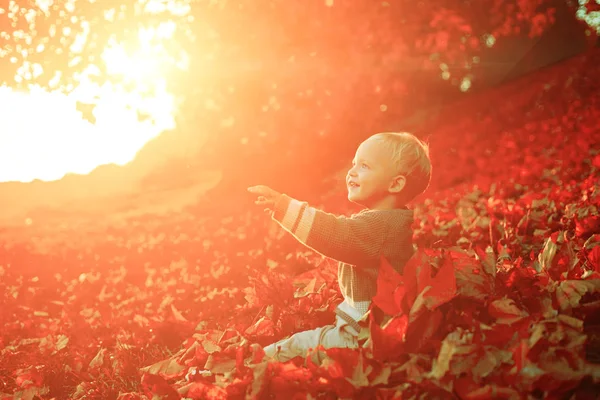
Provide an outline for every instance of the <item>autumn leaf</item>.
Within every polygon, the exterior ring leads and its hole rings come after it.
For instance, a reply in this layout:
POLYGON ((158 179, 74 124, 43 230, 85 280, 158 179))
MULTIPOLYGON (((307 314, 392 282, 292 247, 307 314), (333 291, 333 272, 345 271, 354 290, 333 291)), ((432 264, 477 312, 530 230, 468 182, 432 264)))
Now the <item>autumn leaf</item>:
POLYGON ((430 259, 427 254, 422 251, 418 251, 405 265, 403 271, 403 287, 404 299, 401 304, 403 312, 408 312, 411 308, 416 298, 431 282, 431 272, 430 259))
POLYGON ((377 279, 377 294, 372 298, 373 303, 388 315, 398 315, 402 310, 399 302, 402 301, 402 297, 401 292, 396 293, 397 288, 403 286, 403 280, 401 275, 393 269, 393 268, 385 258, 381 256, 381 261, 377 279))
POLYGON ((171 308, 173 316, 176 321, 184 322, 188 322, 188 321, 174 305, 174 304, 171 303, 171 308))
POLYGON ((430 310, 433 310, 443 304, 444 304, 456 296, 456 283, 455 272, 452 257, 445 257, 442 265, 431 282, 431 289, 427 294, 427 305, 430 310))
POLYGON ((222 351, 222 348, 213 341, 208 339, 206 339, 201 341, 201 344, 206 353, 211 354, 222 351))
POLYGON ((405 344, 404 348, 411 351, 423 351, 429 344, 429 348, 436 346, 436 342, 431 340, 443 334, 444 330, 442 327, 444 316, 442 312, 438 309, 431 311, 423 310, 423 312, 417 316, 411 315, 409 323, 406 329, 405 340, 405 344))
POLYGON ((576 229, 575 232, 578 237, 587 238, 592 235, 600 233, 600 215, 589 215, 580 219, 576 215, 575 220, 576 229))
POLYGON ((494 256, 492 252, 483 251, 480 247, 476 247, 475 252, 483 268, 483 272, 492 277, 496 277, 496 263, 494 259, 494 256))
POLYGON ((466 263, 458 262, 455 265, 455 276, 457 288, 457 294, 464 297, 479 301, 485 301, 489 296, 493 295, 495 288, 495 283, 491 276, 481 271, 474 263, 470 262, 466 263))
POLYGON ((59 335, 56 339, 55 349, 53 353, 54 354, 67 347, 67 346, 69 342, 69 338, 65 335, 59 335))
POLYGON ((347 377, 348 381, 356 388, 366 387, 370 385, 370 382, 368 378, 369 372, 369 368, 368 364, 365 365, 364 359, 363 352, 359 351, 357 363, 351 375, 347 377))
POLYGON ((518 308, 513 300, 508 298, 503 298, 491 302, 488 308, 489 314, 496 319, 496 323, 503 324, 511 324, 529 315, 528 313, 518 308))
POLYGON ((372 314, 369 321, 370 339, 370 346, 374 358, 383 362, 398 356, 398 354, 404 351, 404 344, 406 332, 408 324, 408 319, 406 315, 395 316, 391 319, 382 327, 376 322, 372 314))
POLYGON ((565 310, 579 306, 580 301, 583 296, 588 293, 595 293, 600 292, 600 280, 587 280, 585 281, 571 280, 561 281, 556 288, 555 295, 556 295, 556 299, 561 310, 565 310))
POLYGON ((104 357, 107 351, 107 349, 105 348, 101 348, 97 353, 96 355, 89 364, 89 368, 92 369, 96 369, 101 367, 104 363, 104 357))
POLYGON ((426 375, 429 377, 439 379, 443 378, 451 369, 453 364, 465 371, 471 370, 475 365, 477 361, 474 357, 468 357, 476 355, 478 349, 477 345, 471 343, 472 337, 472 333, 464 331, 459 329, 452 332, 443 340, 439 353, 433 364, 431 371, 426 375), (461 366, 461 361, 467 362, 461 366))
POLYGON ((485 346, 484 348, 479 350, 479 360, 473 368, 471 373, 479 380, 480 380, 489 376, 504 364, 512 364, 513 358, 513 354, 509 351, 500 349, 490 346, 485 346))
POLYGON ((557 316, 558 321, 574 329, 579 331, 583 331, 584 323, 585 322, 581 320, 568 315, 562 314, 561 314, 557 316))
POLYGON ((528 344, 526 340, 520 340, 517 346, 513 350, 513 359, 515 364, 516 372, 519 373, 523 368, 526 363, 527 355, 529 348, 528 344))
POLYGON ((596 246, 598 247, 595 247, 587 253, 587 258, 593 270, 597 272, 600 272, 600 246, 596 246))
POLYGON ((338 377, 348 377, 352 376, 359 363, 360 353, 353 349, 341 348, 329 348, 325 350, 325 351, 329 359, 338 363, 341 373, 338 377))
POLYGON ((266 336, 272 336, 275 334, 273 321, 263 316, 251 326, 246 329, 245 334, 249 335, 266 336))
POLYGON ((417 297, 412 304, 409 314, 409 324, 417 320, 421 315, 427 311, 427 300, 428 298, 427 293, 431 290, 431 286, 427 286, 419 293, 417 297))
POLYGON ((44 379, 43 375, 34 369, 32 368, 25 371, 16 371, 16 377, 15 382, 20 388, 39 387, 43 384, 44 379))
POLYGON ((160 375, 164 376, 168 378, 179 374, 187 368, 183 365, 179 364, 178 360, 180 355, 178 353, 172 357, 155 363, 146 367, 140 369, 140 371, 148 373, 154 375, 160 375))
POLYGON ((417 319, 426 309, 431 311, 453 299, 456 295, 456 282, 454 266, 451 258, 447 255, 443 260, 442 264, 434 278, 428 278, 421 280, 430 284, 430 286, 426 286, 419 292, 417 297, 411 307, 409 315, 409 323, 417 319))
POLYGON ((252 287, 248 287, 243 289, 243 293, 246 295, 244 297, 250 306, 256 306, 260 303, 259 302, 256 292, 256 289, 252 287))
POLYGON ((217 386, 201 382, 194 382, 187 388, 187 392, 185 394, 185 398, 196 399, 206 399, 223 400, 227 399, 227 393, 225 389, 217 386))
POLYGON ((251 384, 248 388, 246 398, 254 400, 255 399, 260 399, 262 394, 264 393, 265 388, 268 383, 268 379, 266 375, 269 368, 268 366, 268 362, 262 362, 251 367, 252 371, 252 380, 251 384))
POLYGON ((310 280, 308 284, 302 289, 294 293, 294 298, 301 298, 309 295, 310 294, 317 293, 317 291, 315 291, 315 287, 317 279, 315 276, 314 278, 310 280))
POLYGON ((543 269, 549 270, 552 269, 552 262, 557 252, 558 248, 556 241, 549 237, 545 242, 543 250, 539 253, 538 259, 543 269))

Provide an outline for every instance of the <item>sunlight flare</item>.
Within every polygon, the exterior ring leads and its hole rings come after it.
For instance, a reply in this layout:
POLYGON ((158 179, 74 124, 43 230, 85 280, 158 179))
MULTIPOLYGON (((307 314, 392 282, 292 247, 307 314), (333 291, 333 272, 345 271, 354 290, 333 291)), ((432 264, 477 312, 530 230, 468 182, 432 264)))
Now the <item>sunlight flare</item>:
MULTIPOLYGON (((8 86, 0 86, 0 107, 3 121, 0 130, 0 182, 16 181, 29 182, 37 179, 47 181, 62 179, 67 173, 87 174, 99 166, 107 164, 123 165, 133 160, 140 149, 163 131, 175 128, 176 99, 167 89, 167 81, 178 70, 187 70, 187 54, 182 50, 175 57, 172 45, 177 28, 176 22, 171 19, 148 26, 138 26, 132 42, 122 43, 112 34, 95 64, 90 64, 74 75, 75 85, 65 85, 63 75, 56 73, 45 88, 34 81, 45 72, 40 64, 27 61, 26 53, 14 79, 26 90, 17 90, 8 86)), ((170 7, 171 15, 183 15, 190 10, 183 1, 141 1, 137 3, 146 13, 165 12, 161 7, 170 7)), ((70 47, 69 67, 82 61, 78 55, 90 38, 90 24, 82 19, 80 29, 70 47)), ((37 12, 45 15, 52 10, 53 2, 37 0, 37 12)), ((75 33, 69 29, 62 29, 63 36, 75 33)), ((37 52, 44 52, 45 45, 37 45, 37 52)), ((105 19, 116 18, 106 14, 105 19)))

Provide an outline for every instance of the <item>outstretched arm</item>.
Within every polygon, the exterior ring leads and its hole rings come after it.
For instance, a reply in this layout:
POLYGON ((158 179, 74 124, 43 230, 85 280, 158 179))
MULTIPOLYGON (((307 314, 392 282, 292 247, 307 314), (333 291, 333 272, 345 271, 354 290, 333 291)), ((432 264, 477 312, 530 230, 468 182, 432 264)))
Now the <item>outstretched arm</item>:
POLYGON ((350 218, 327 213, 310 206, 305 202, 301 202, 263 186, 257 186, 248 190, 253 193, 259 194, 259 200, 257 204, 273 206, 272 218, 293 235, 303 244, 328 257, 353 265, 379 260, 384 241, 389 227, 382 218, 377 218, 369 213, 359 214, 350 218))

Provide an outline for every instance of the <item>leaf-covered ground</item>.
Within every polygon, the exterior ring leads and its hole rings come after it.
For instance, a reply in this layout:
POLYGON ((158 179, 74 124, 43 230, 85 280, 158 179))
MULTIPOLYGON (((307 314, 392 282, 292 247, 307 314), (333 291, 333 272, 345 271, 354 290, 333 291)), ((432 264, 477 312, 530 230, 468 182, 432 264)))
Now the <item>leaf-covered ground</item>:
MULTIPOLYGON (((219 209, 205 201, 187 212, 124 219, 105 217, 96 222, 54 224, 3 231, 0 252, 1 321, 0 347, 0 398, 47 399, 310 398, 335 398, 588 399, 600 391, 600 315, 600 223, 598 182, 600 167, 600 90, 597 69, 600 57, 597 51, 449 108, 434 121, 422 126, 430 135, 435 177, 428 192, 415 204, 415 241, 420 250, 400 277, 383 264, 377 304, 396 316, 383 328, 374 318, 367 319, 370 337, 361 350, 329 349, 323 365, 296 359, 286 363, 260 362, 262 346, 293 333, 332 322, 334 308, 341 300, 335 279, 335 263, 301 247, 240 194, 220 199, 219 209), (203 369, 210 355, 213 365, 233 366, 233 372, 203 369)), ((337 175, 327 174, 314 183, 316 188, 329 187, 319 205, 330 211, 350 213, 337 175)))

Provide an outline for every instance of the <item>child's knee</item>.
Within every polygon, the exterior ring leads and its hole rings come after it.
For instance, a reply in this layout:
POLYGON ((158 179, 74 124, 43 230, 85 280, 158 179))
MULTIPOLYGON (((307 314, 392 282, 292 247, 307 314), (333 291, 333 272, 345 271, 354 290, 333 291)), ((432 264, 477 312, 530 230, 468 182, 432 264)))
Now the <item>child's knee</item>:
POLYGON ((285 362, 299 355, 302 355, 302 349, 298 348, 294 336, 290 337, 290 338, 276 342, 265 347, 263 349, 265 353, 265 357, 262 359, 271 359, 276 361, 285 362))
POLYGON ((319 345, 322 335, 323 330, 329 327, 326 327, 297 333, 288 338, 279 341, 263 348, 266 357, 282 362, 285 362, 297 356, 306 357, 307 353, 310 349, 314 349, 319 345))
POLYGON ((321 344, 326 348, 358 348, 358 337, 343 326, 337 326, 333 329, 330 329, 323 338, 321 344))

